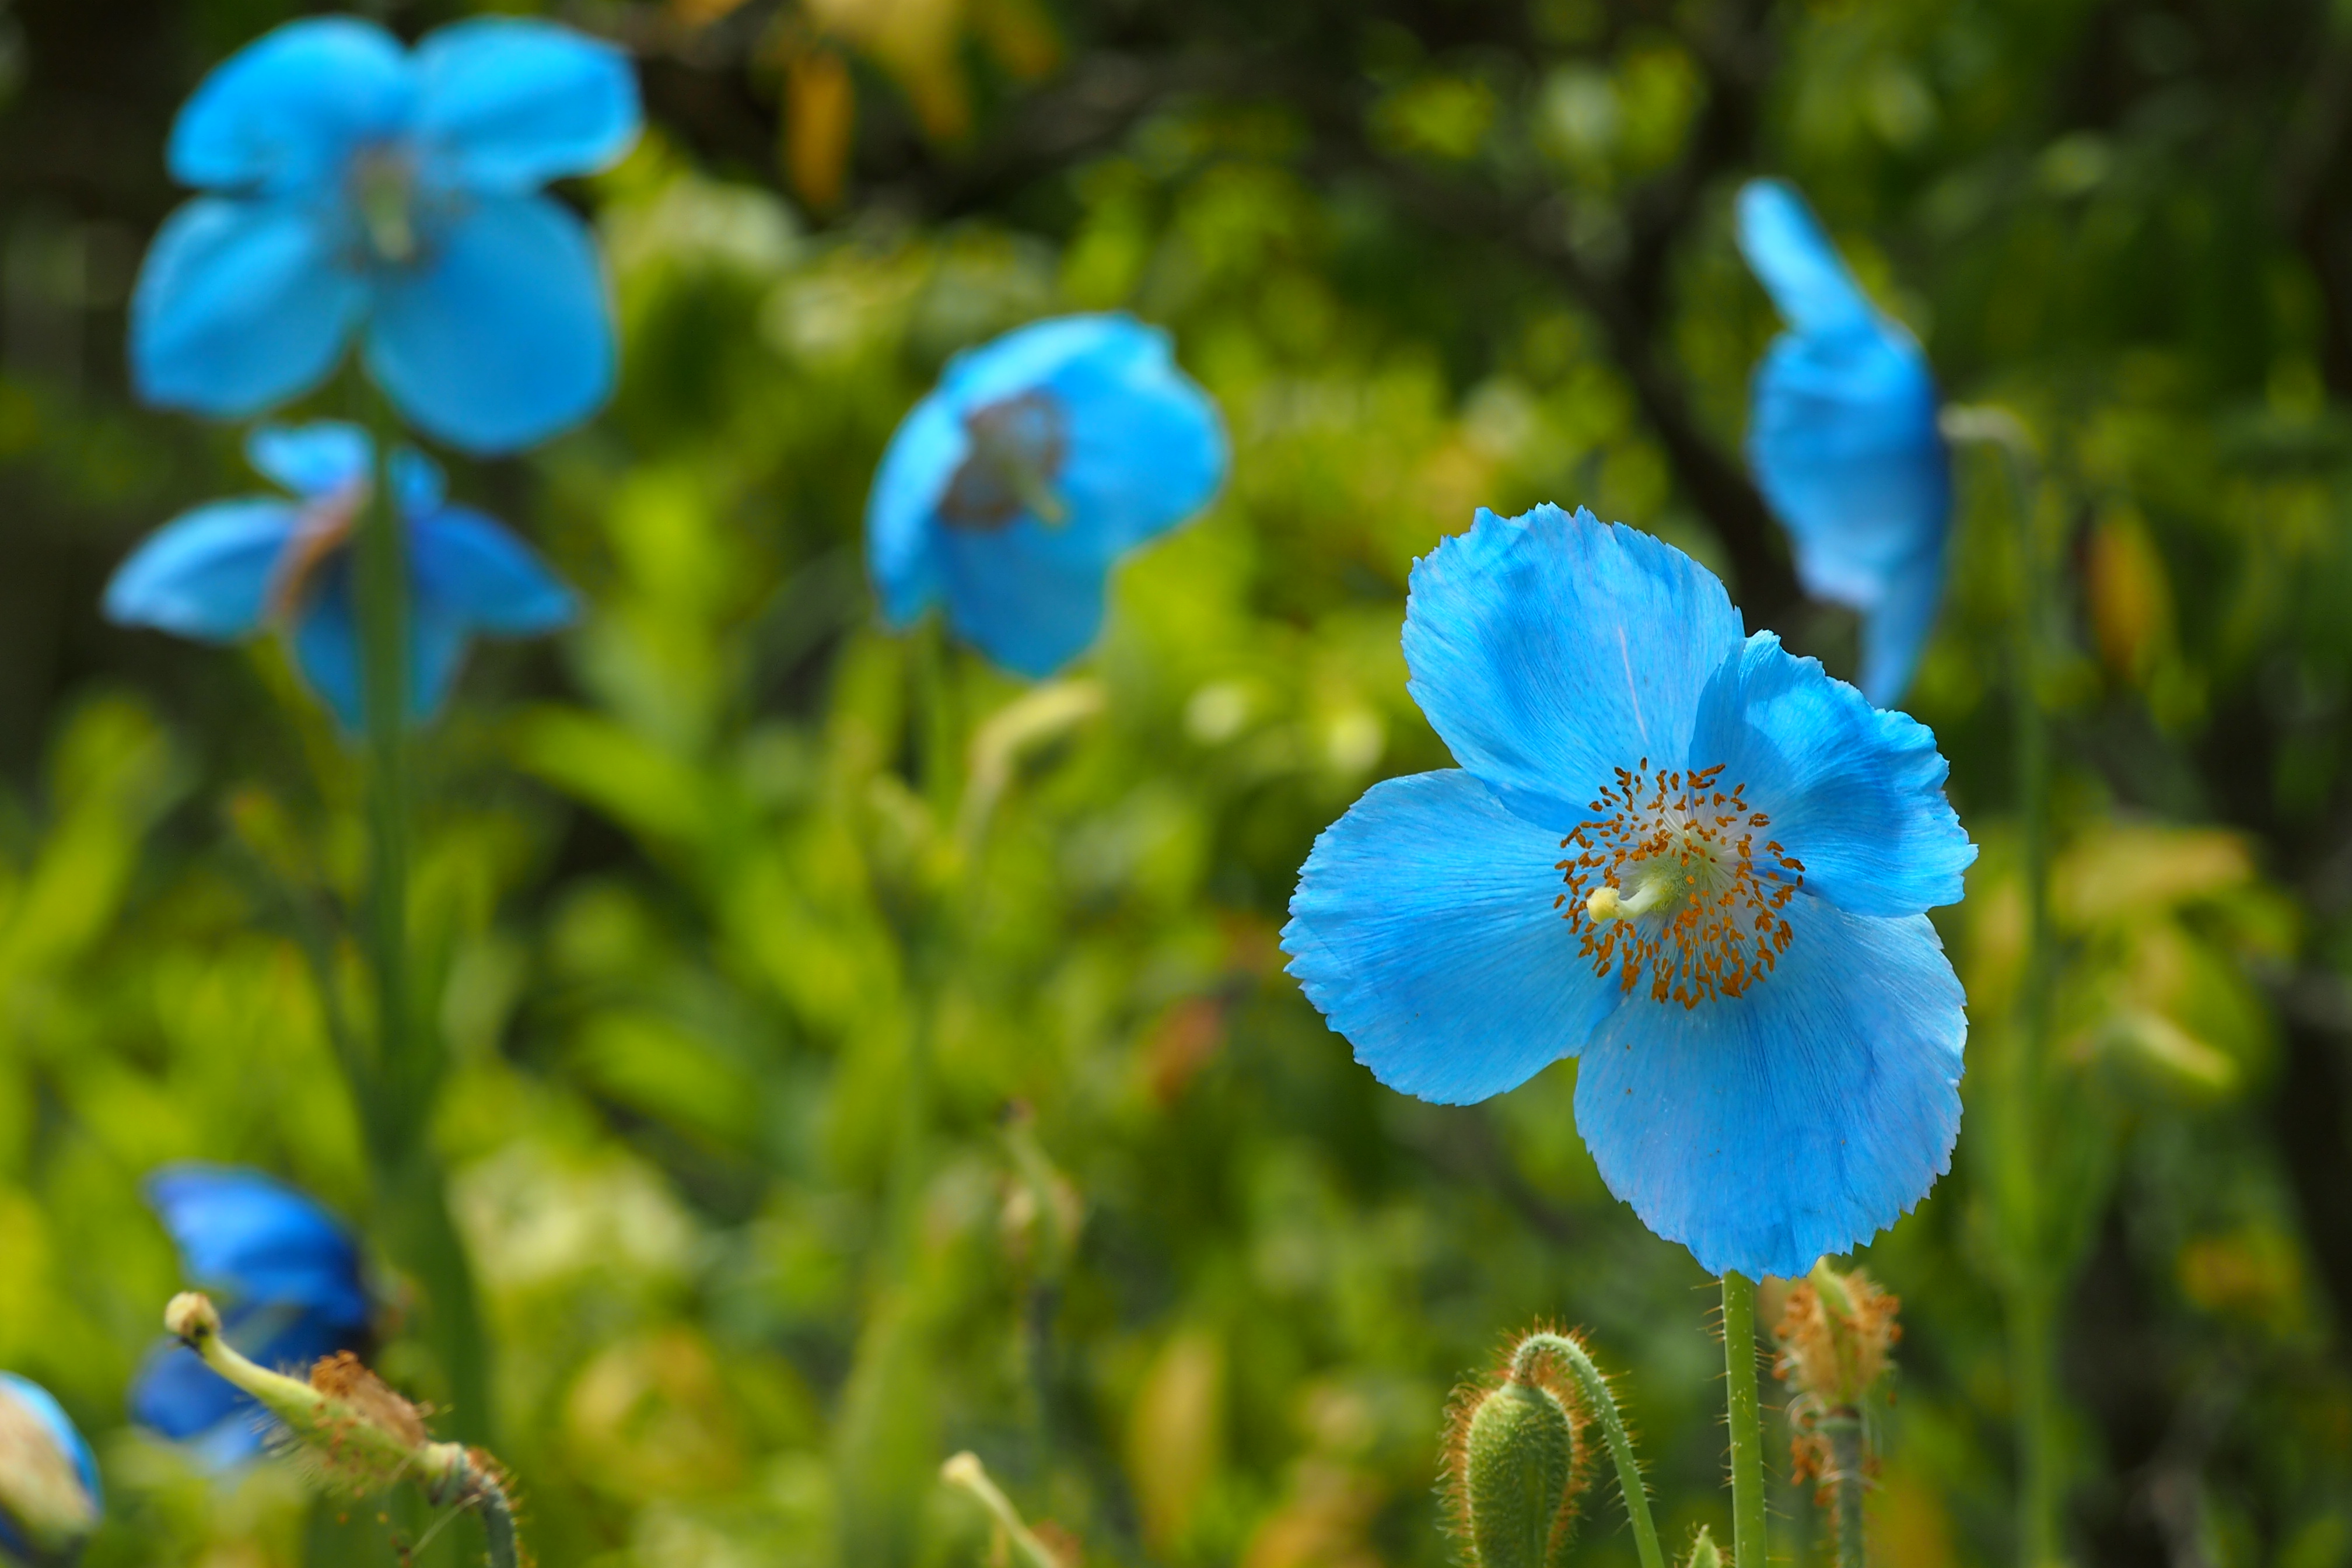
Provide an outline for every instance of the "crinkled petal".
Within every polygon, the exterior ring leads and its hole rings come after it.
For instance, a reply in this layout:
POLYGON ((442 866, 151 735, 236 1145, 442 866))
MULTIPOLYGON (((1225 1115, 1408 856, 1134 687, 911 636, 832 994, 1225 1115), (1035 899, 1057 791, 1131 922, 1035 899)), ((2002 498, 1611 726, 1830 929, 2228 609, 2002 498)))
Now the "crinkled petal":
POLYGON ((1222 419, 1208 395, 1173 364, 1165 333, 1132 324, 1096 351, 1068 360, 1045 387, 1066 411, 1067 454, 1051 486, 1068 510, 1063 531, 1085 540, 1107 561, 1191 517, 1207 505, 1223 481, 1229 452, 1222 419))
POLYGON ((1802 865, 1803 889, 1856 916, 1897 917, 1959 901, 1965 871, 1978 854, 1943 794, 1948 769, 1930 730, 1902 712, 1875 710, 1856 688, 1826 676, 1818 659, 1791 656, 1769 631, 1755 634, 1707 686, 1686 761, 1693 770, 1722 765, 1721 784, 1745 784, 1747 803, 1771 819, 1758 837, 1778 842, 1802 865))
POLYGON ((1811 332, 1855 328, 1871 321, 1875 313, 1842 258, 1802 199, 1790 186, 1778 180, 1760 179, 1748 182, 1739 192, 1737 205, 1737 237, 1740 250, 1786 320, 1801 331, 1811 332))
POLYGON ((189 1279, 249 1300, 294 1304, 316 1310, 335 1322, 358 1326, 369 1321, 369 1303, 360 1279, 357 1247, 346 1227, 315 1201, 272 1177, 249 1169, 181 1163, 149 1176, 144 1194, 175 1243, 189 1279))
POLYGON ((1576 1121, 1606 1183, 1656 1234, 1686 1246, 1708 1272, 1801 1277, 1820 1255, 1847 1252, 1907 1212, 1948 1169, 1961 1112, 1958 1090, 1966 1031, 1963 992, 1926 917, 1885 921, 1850 916, 1822 900, 1801 897, 1790 913, 1795 938, 1771 975, 1737 998, 1710 1000, 1692 1009, 1636 995, 1599 1028, 1579 1065, 1576 1121))
POLYGON ((437 235, 425 261, 383 281, 366 343, 366 363, 404 415, 424 433, 478 454, 504 452, 530 445, 588 417, 607 398, 613 383, 614 353, 610 308, 601 263, 586 230, 570 212, 542 195, 487 196, 437 235))
POLYGON ((1945 574, 1945 552, 1940 539, 1935 547, 1896 567, 1887 577, 1885 591, 1863 620, 1860 634, 1860 665, 1857 684, 1873 703, 1888 707, 1903 700, 1935 626, 1941 603, 1945 574))
POLYGON ((358 425, 340 421, 318 421, 297 426, 266 426, 256 428, 247 438, 247 458, 257 471, 306 500, 331 494, 352 485, 368 482, 372 477, 373 444, 368 433, 358 425))
POLYGON ((367 300, 363 284, 341 266, 335 239, 312 211, 292 201, 252 201, 205 197, 187 203, 168 218, 146 255, 131 300, 131 360, 137 392, 146 401, 221 417, 243 417, 312 388, 331 372, 367 300))
POLYGON ((58 1402, 41 1385, 13 1373, 0 1372, 0 1397, 11 1398, 45 1430, 60 1453, 70 1462, 94 1507, 102 1512, 103 1492, 95 1459, 85 1439, 58 1402))
POLYGON ((184 513, 152 533, 116 570, 104 591, 103 610, 108 619, 119 625, 145 626, 203 641, 229 642, 257 632, 266 614, 278 567, 299 521, 296 507, 281 499, 257 497, 210 503, 184 513))
POLYGON ((977 531, 940 526, 933 535, 950 626, 1006 669, 1032 679, 1050 676, 1090 647, 1100 631, 1107 590, 1107 567, 1081 552, 1077 558, 1045 526, 1026 518, 999 530, 977 531))
POLYGON ((896 430, 879 462, 868 498, 866 521, 867 565, 887 624, 899 629, 910 624, 943 592, 937 541, 937 507, 971 447, 960 417, 950 400, 936 392, 920 401, 896 430))
POLYGON ((397 137, 406 130, 415 106, 415 84, 405 52, 392 36, 373 23, 336 16, 292 22, 264 36, 216 67, 189 99, 172 127, 167 156, 171 173, 182 184, 220 190, 280 192, 331 187, 341 180, 348 160, 362 148, 397 137))
POLYGON ((1476 1101, 1517 1086, 1558 1058, 1577 1055, 1620 1000, 1617 984, 1597 976, 1555 903, 1561 894, 1559 836, 1507 810, 1466 770, 1450 770, 1387 780, 1368 790, 1345 816, 1320 835, 1300 876, 1282 939, 1291 975, 1378 1079, 1392 1089, 1446 1104, 1476 1101))
POLYGON ((1470 532, 1448 539, 1413 567, 1403 640, 1412 695, 1459 762, 1521 816, 1563 832, 1585 818, 1595 790, 1618 769, 1685 754, 1700 693, 1710 675, 1742 642, 1741 621, 1717 578, 1680 552, 1642 532, 1548 505, 1507 521, 1482 508, 1470 532))
POLYGON ((465 508, 445 507, 429 516, 416 519, 410 523, 412 598, 421 617, 428 608, 472 630, 512 637, 541 635, 566 626, 578 615, 578 598, 523 542, 491 519, 465 508))
POLYGON ((415 59, 420 88, 416 126, 428 183, 481 191, 509 193, 534 188, 553 177, 594 172, 613 164, 635 142, 642 121, 635 72, 622 50, 559 25, 525 17, 478 17, 437 29, 422 40, 415 59))

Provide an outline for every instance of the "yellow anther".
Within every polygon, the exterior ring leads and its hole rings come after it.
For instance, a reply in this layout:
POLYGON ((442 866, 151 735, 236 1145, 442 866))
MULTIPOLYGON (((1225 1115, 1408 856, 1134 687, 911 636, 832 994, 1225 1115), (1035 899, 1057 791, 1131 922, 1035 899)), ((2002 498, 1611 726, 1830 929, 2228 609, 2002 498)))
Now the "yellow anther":
POLYGON ((1622 900, 1617 889, 1604 885, 1594 889, 1586 898, 1585 906, 1588 918, 1597 924, 1621 917, 1622 900))

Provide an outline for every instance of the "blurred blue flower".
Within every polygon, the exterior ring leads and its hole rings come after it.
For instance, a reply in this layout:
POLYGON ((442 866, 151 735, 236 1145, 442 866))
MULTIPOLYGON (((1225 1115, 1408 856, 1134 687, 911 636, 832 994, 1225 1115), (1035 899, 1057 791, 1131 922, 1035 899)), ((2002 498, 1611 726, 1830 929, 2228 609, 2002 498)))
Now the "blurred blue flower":
MULTIPOLYGON (((233 1346, 266 1368, 302 1374, 321 1356, 366 1347, 372 1314, 355 1240, 341 1224, 311 1199, 269 1176, 248 1170, 191 1163, 159 1170, 145 1184, 146 1197, 174 1241, 188 1281, 222 1298, 225 1336, 233 1346)), ((252 1458, 263 1446, 268 1425, 256 1402, 206 1368, 192 1350, 167 1340, 151 1349, 131 1387, 132 1418, 171 1438, 191 1442, 207 1463, 223 1468, 252 1458)))
POLYGON ((430 33, 412 55, 379 26, 345 16, 283 25, 225 61, 195 89, 173 125, 166 156, 173 177, 204 192, 165 222, 147 257, 131 302, 131 358, 139 394, 150 402, 230 418, 252 415, 319 384, 334 368, 353 332, 363 333, 365 366, 415 427, 457 447, 484 453, 524 447, 586 416, 608 396, 614 373, 613 325, 603 267, 583 225, 538 188, 552 178, 609 167, 635 142, 641 121, 634 72, 619 50, 548 22, 477 17, 430 33))
POLYGON ((1801 197, 1784 183, 1759 179, 1742 188, 1738 203, 1738 243, 1790 329, 1775 340, 1753 375, 1747 456, 1763 496, 1791 538, 1800 581, 1814 595, 1853 607, 1863 615, 1860 687, 1875 704, 1897 702, 1907 689, 1938 609, 1945 570, 1945 541, 1952 500, 1948 449, 1937 426, 1938 396, 1929 366, 1915 338, 1873 308, 1801 197))
POLYGON ((14 1373, 0 1372, 0 1561, 43 1568, 71 1563, 102 1511, 103 1495, 94 1458, 83 1437, 57 1401, 42 1386, 14 1373))
POLYGON ((1381 1082, 1434 1102, 1475 1102, 1516 1086, 1559 1058, 1580 1057, 1575 1116, 1606 1183, 1658 1234, 1686 1245, 1709 1271, 1794 1276, 1893 1223, 1947 1170, 1959 1115, 1965 999, 1924 910, 1957 900, 1975 851, 1941 792, 1947 768, 1928 731, 1787 652, 1769 631, 1748 637, 1717 579, 1651 536, 1546 506, 1509 521, 1488 512, 1414 566, 1403 639, 1412 694, 1462 767, 1381 782, 1318 838, 1301 875, 1282 941, 1303 990, 1381 1082))
MULTIPOLYGON (((297 427, 262 427, 247 440, 247 456, 257 469, 292 491, 297 500, 256 496, 210 503, 185 512, 152 534, 119 568, 105 590, 104 611, 117 624, 147 626, 209 643, 239 640, 275 622, 286 633, 297 668, 350 731, 363 724, 363 697, 350 539, 371 494, 374 448, 367 434, 352 425, 320 423, 297 427)), ((412 720, 438 711, 474 635, 520 637, 551 632, 575 617, 577 600, 528 547, 493 520, 445 500, 443 474, 429 459, 404 447, 391 462, 409 559, 409 699, 412 720)))
POLYGON ((1223 423, 1206 394, 1174 364, 1167 335, 1123 315, 1078 315, 1034 322, 953 359, 937 387, 902 422, 882 458, 869 499, 866 521, 869 563, 887 622, 901 628, 942 598, 952 628, 1011 671, 1043 679, 1087 650, 1099 633, 1108 568, 1119 556, 1203 509, 1222 483, 1229 457, 1223 423))

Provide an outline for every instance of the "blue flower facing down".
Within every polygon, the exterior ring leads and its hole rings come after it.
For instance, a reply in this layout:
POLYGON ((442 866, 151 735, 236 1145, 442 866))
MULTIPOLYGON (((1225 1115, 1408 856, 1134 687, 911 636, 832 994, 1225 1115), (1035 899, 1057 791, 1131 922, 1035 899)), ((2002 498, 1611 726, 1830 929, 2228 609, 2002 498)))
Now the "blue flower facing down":
MULTIPOLYGON (((351 537, 368 503, 373 468, 372 442, 357 426, 324 422, 295 428, 264 427, 250 437, 247 452, 256 469, 284 486, 295 499, 257 496, 210 503, 184 513, 154 532, 118 568, 103 596, 107 617, 215 644, 244 639, 274 624, 287 636, 296 667, 349 731, 363 726, 363 693, 351 537)), ((576 616, 576 597, 526 545, 490 518, 445 500, 442 471, 421 455, 403 448, 391 464, 409 559, 409 701, 412 719, 421 721, 439 710, 473 636, 527 637, 558 629, 576 616)))
POLYGON ((1798 574, 1808 592, 1862 613, 1861 687, 1874 703, 1900 701, 1934 624, 1941 595, 1952 490, 1947 446, 1937 427, 1938 396, 1929 366, 1915 338, 1872 306, 1800 196, 1780 181, 1758 180, 1742 188, 1738 202, 1738 243, 1790 329, 1775 340, 1753 375, 1747 457, 1765 500, 1790 535, 1798 574))
POLYGON ((1166 334, 1122 315, 1080 315, 1035 322, 953 359, 939 384, 902 422, 884 455, 869 499, 866 521, 869 563, 887 622, 902 628, 943 598, 951 627, 1004 668, 1032 679, 1048 676, 1088 648, 1100 629, 1108 568, 1119 556, 1203 509, 1222 483, 1229 457, 1223 424, 1207 395, 1175 365, 1166 334))
MULTIPOLYGON (((184 1163, 157 1172, 146 1183, 146 1195, 180 1252, 184 1271, 193 1285, 223 1297, 224 1331, 230 1343, 257 1363, 300 1375, 322 1356, 367 1345, 372 1314, 356 1243, 341 1224, 309 1197, 263 1173, 235 1168, 184 1163)), ((206 1462, 223 1468, 254 1457, 263 1445, 269 1426, 256 1402, 206 1368, 193 1351, 167 1340, 152 1348, 133 1382, 129 1400, 133 1419, 168 1437, 191 1443, 206 1462)))
POLYGON ((102 1511, 103 1495, 94 1458, 83 1437, 58 1402, 42 1386, 14 1373, 0 1372, 0 1562, 37 1568, 55 1568, 74 1561, 102 1511))
POLYGON ((283 25, 224 62, 197 88, 175 121, 166 154, 173 177, 204 192, 167 220, 146 258, 131 303, 131 356, 135 385, 147 401, 224 417, 248 416, 320 384, 357 332, 367 369, 415 428, 468 451, 505 451, 530 444, 588 416, 609 395, 615 356, 604 269, 585 228, 539 188, 551 178, 608 167, 635 142, 641 119, 633 68, 620 51, 548 22, 479 17, 435 31, 412 54, 382 27, 350 17, 323 17, 283 25))
POLYGON ((1509 521, 1488 512, 1414 566, 1403 639, 1412 694, 1462 766, 1379 783, 1318 838, 1302 872, 1281 941, 1306 994, 1383 1083, 1429 1100, 1463 1104, 1506 1091, 1560 1058, 1579 1058, 1576 1121, 1609 1186, 1659 1235, 1686 1245, 1708 1271, 1792 1277, 1893 1223, 1947 1170, 1958 1123, 1965 999, 1924 910, 1957 900, 1975 851, 1941 793, 1947 768, 1928 731, 1743 626, 1720 582, 1686 556, 1647 535, 1547 506, 1509 521))

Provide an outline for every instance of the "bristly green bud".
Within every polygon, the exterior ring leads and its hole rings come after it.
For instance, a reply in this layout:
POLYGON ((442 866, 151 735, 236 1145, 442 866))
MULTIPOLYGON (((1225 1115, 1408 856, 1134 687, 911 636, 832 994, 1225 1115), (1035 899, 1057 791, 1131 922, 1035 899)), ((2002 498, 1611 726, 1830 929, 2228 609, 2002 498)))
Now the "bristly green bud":
POLYGON ((1689 1552, 1684 1562, 1683 1568, 1722 1568, 1723 1558, 1707 1528, 1702 1525, 1697 1531, 1689 1552))
POLYGON ((1892 1349, 1900 1338, 1897 1299, 1880 1289, 1859 1268, 1841 1275, 1823 1258, 1791 1291, 1774 1336, 1780 1348, 1776 1371, 1793 1391, 1788 1405, 1795 1478, 1815 1479, 1817 1502, 1830 1510, 1834 1558, 1840 1568, 1860 1568, 1864 1559, 1863 1497, 1874 1465, 1869 1445, 1868 1404, 1872 1392, 1892 1373, 1892 1349))
POLYGON ((1455 1394, 1446 1445, 1444 1483, 1454 1531, 1472 1568, 1556 1568, 1565 1561, 1579 1496, 1584 1489, 1587 1470, 1585 1405, 1573 1379, 1541 1342, 1558 1337, 1538 1333, 1521 1340, 1495 1385, 1467 1384, 1455 1394))

